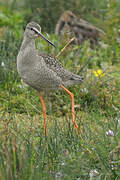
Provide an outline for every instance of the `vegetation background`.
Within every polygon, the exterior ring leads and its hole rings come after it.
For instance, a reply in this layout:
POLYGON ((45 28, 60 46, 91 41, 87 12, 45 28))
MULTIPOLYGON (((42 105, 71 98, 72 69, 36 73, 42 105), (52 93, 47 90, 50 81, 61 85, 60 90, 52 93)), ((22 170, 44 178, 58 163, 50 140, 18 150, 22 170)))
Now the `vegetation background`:
POLYGON ((116 180, 120 179, 120 1, 118 0, 64 0, 0 0, 0 180, 50 180, 54 179, 69 180, 86 180, 90 179, 103 180, 116 180), (41 40, 36 41, 37 48, 50 54, 56 56, 68 41, 67 37, 63 38, 56 37, 54 33, 55 27, 58 20, 61 15, 65 10, 70 10, 79 17, 84 19, 98 27, 104 30, 106 34, 99 45, 94 49, 90 49, 89 41, 78 47, 69 48, 60 56, 59 61, 69 70, 78 74, 82 73, 85 77, 84 83, 80 86, 70 87, 69 90, 74 93, 75 97, 76 120, 80 128, 80 133, 76 132, 73 127, 71 121, 71 102, 67 94, 62 91, 56 92, 45 99, 47 109, 48 131, 47 137, 44 137, 43 128, 43 119, 41 105, 37 93, 32 89, 23 85, 17 72, 16 65, 16 59, 22 40, 25 27, 28 22, 35 21, 41 25, 42 31, 58 47, 55 49, 51 47, 45 42, 41 40))

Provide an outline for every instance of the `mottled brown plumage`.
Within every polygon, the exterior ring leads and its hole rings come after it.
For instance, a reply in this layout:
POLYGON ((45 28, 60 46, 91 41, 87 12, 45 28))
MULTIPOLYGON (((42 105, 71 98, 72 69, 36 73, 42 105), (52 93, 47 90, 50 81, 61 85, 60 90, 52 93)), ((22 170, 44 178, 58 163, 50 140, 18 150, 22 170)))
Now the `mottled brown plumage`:
POLYGON ((86 40, 90 40, 91 45, 96 45, 97 43, 97 42, 101 36, 105 35, 105 33, 100 29, 88 22, 82 19, 77 17, 75 14, 70 11, 65 11, 61 16, 57 23, 55 30, 56 35, 59 35, 63 33, 61 32, 65 32, 70 35, 75 36, 75 37, 77 41, 74 41, 74 43, 77 42, 77 44, 81 44, 86 40))

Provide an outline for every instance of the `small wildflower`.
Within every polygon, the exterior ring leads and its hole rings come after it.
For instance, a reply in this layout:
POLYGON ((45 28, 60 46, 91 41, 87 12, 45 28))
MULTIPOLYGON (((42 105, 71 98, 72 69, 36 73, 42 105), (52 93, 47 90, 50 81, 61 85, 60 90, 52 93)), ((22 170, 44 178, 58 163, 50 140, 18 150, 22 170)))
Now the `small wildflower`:
POLYGON ((46 33, 46 36, 49 37, 49 35, 50 34, 46 33))
POLYGON ((120 124, 120 119, 118 119, 118 124, 120 124))
POLYGON ((5 65, 3 61, 2 60, 1 66, 4 67, 5 65))
POLYGON ((106 135, 109 136, 114 136, 114 132, 111 130, 110 130, 106 132, 106 135))
POLYGON ((120 128, 120 119, 118 119, 118 128, 120 128))
POLYGON ((82 92, 88 93, 88 89, 86 88, 81 89, 82 92))
POLYGON ((61 165, 64 166, 65 164, 65 162, 62 162, 61 165))
POLYGON ((91 179, 96 176, 100 174, 99 173, 96 169, 92 170, 91 170, 89 174, 90 175, 90 179, 91 179))
MULTIPOLYGON (((117 42, 119 43, 120 42, 120 38, 117 38, 116 41, 117 42)), ((120 33, 120 28, 119 31, 120 33)))
POLYGON ((100 78, 104 76, 105 75, 101 69, 97 69, 99 70, 94 70, 93 72, 95 76, 100 78))
POLYGON ((56 179, 60 179, 62 177, 62 173, 61 172, 57 172, 56 175, 56 179))

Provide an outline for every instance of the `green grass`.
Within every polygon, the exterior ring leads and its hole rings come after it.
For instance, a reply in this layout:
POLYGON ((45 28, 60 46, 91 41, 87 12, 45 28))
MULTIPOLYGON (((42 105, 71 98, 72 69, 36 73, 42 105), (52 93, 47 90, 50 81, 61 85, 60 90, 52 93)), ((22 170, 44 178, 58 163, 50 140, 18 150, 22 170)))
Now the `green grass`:
POLYGON ((91 70, 88 73, 88 77, 83 85, 70 88, 70 89, 75 95, 75 104, 77 104, 76 111, 76 120, 80 128, 79 133, 75 130, 72 124, 71 107, 71 102, 68 95, 62 91, 57 92, 45 100, 47 108, 47 129, 48 127, 47 137, 44 137, 43 123, 43 119, 41 107, 37 93, 33 90, 28 88, 26 89, 21 88, 21 83, 15 82, 17 81, 7 83, 1 88, 0 101, 0 138, 0 172, 1 180, 8 180, 12 179, 17 180, 38 180, 36 179, 50 180, 59 178, 67 180, 71 179, 73 180, 78 178, 86 180, 90 178, 90 172, 95 169, 98 173, 94 179, 119 179, 120 177, 119 169, 120 153, 120 125, 118 120, 120 120, 120 107, 119 103, 120 95, 119 93, 120 89, 119 63, 117 66, 111 66, 104 76, 100 79, 96 80, 91 70), (106 132, 110 130, 114 131, 114 136, 107 136, 106 132))
MULTIPOLYGON (((77 133, 72 124, 71 101, 68 94, 63 91, 58 91, 48 96, 44 95, 44 98, 47 110, 47 137, 44 136, 42 109, 39 98, 38 93, 29 87, 24 88, 18 75, 16 67, 16 57, 20 46, 21 38, 17 39, 14 34, 8 31, 0 42, 0 51, 1 49, 0 59, 0 180, 51 180, 55 179, 70 180, 76 180, 80 179, 85 180, 91 179, 102 180, 116 180, 120 179, 120 82, 119 43, 114 42, 105 48, 98 46, 94 49, 90 49, 88 41, 81 47, 74 46, 69 48, 63 53, 59 59, 64 66, 71 71, 77 74, 83 74, 85 77, 83 84, 72 87, 68 89, 75 94, 75 100, 76 120, 80 128, 77 133), (94 71, 100 70, 104 72, 104 75, 100 77, 95 76, 94 71), (113 133, 111 136, 106 134, 110 129, 113 133), (96 172, 96 176, 92 178, 91 176, 92 172, 96 172), (4 62, 5 66, 1 66, 2 62, 4 62), (81 68, 85 65, 85 66, 81 73, 81 68)), ((54 35, 50 35, 49 39, 58 46, 56 49, 49 46, 43 41, 37 41, 36 44, 39 49, 55 56, 56 56, 68 41, 64 38, 60 40, 54 35)))

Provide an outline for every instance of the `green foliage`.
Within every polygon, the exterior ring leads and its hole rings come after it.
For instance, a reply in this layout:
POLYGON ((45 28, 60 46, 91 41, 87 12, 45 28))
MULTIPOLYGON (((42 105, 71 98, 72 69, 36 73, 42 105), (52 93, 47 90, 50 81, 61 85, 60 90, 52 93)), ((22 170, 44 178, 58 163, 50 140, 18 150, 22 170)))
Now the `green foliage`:
MULTIPOLYGON (((72 179, 83 179, 88 180, 94 171, 96 176, 91 178, 96 180, 109 179, 120 179, 120 174, 119 170, 120 164, 120 94, 120 83, 119 42, 119 1, 109 1, 110 6, 107 6, 108 1, 99 1, 94 0, 76 1, 71 0, 69 1, 56 1, 52 0, 46 1, 41 0, 32 2, 32 0, 22 1, 13 0, 11 4, 8 0, 7 7, 4 1, 0 7, 0 99, 0 180, 37 180, 41 179, 45 180, 60 179, 67 180, 72 179), (83 84, 74 87, 70 87, 69 90, 74 93, 75 99, 76 120, 80 128, 78 133, 74 128, 71 121, 71 101, 68 95, 63 91, 56 92, 49 96, 45 102, 47 110, 47 120, 48 136, 44 137, 42 109, 40 102, 35 90, 24 86, 21 82, 16 69, 16 59, 20 46, 24 30, 23 29, 28 21, 34 20, 40 23, 45 31, 54 31, 55 24, 63 11, 68 9, 72 10, 77 15, 90 21, 102 26, 106 31, 106 36, 95 49, 91 49, 88 40, 82 46, 72 46, 66 49, 58 60, 64 65, 64 67, 77 74, 83 74, 85 79, 83 84), (110 129, 112 134, 108 135, 110 129), (105 23, 101 22, 105 18, 105 23), (25 11, 22 7, 26 7, 25 11)), ((56 56, 69 40, 64 37, 60 39, 53 34, 49 34, 48 37, 58 48, 52 47, 42 40, 37 39, 36 44, 37 48, 46 53, 56 56)))
POLYGON ((110 0, 108 4, 108 10, 106 18, 106 24, 107 36, 109 43, 113 44, 114 42, 114 44, 118 42, 117 39, 118 38, 120 34, 119 30, 120 18, 119 19, 120 15, 120 1, 118 1, 110 0))
MULTIPOLYGON (((15 17, 13 17, 14 13, 11 14, 11 19, 12 17, 13 21, 16 19, 18 20, 20 16, 22 20, 24 15, 24 17, 26 22, 33 20, 41 24, 42 26, 43 31, 50 32, 54 32, 55 26, 58 20, 62 13, 66 10, 70 10, 74 13, 79 17, 87 20, 94 24, 97 24, 99 28, 100 24, 102 27, 103 23, 102 22, 106 13, 107 4, 106 0, 103 0, 98 3, 96 0, 84 0, 86 1, 81 0, 77 1, 71 0, 65 0, 67 1, 61 0, 62 1, 56 0, 46 0, 48 1, 40 0, 35 0, 37 1, 32 0, 28 0, 24 1, 24 0, 19 1, 17 0, 13 0, 11 4, 10 5, 9 0, 6 5, 6 6, 10 6, 10 7, 15 13, 17 8, 19 12, 20 10, 20 13, 15 14, 15 17), (23 9, 26 9, 26 11, 23 11, 23 9)), ((6 18, 6 13, 5 16, 3 18, 8 20, 8 15, 6 18)))
MULTIPOLYGON (((55 179, 58 175, 63 179, 75 179, 80 178, 89 179, 91 171, 95 170, 99 173, 96 176, 97 179, 120 179, 119 168, 119 151, 118 151, 120 135, 119 131, 120 105, 119 101, 120 97, 118 92, 120 91, 119 83, 119 64, 115 67, 110 66, 112 59, 109 58, 110 47, 109 46, 103 51, 102 47, 94 50, 90 49, 88 41, 81 47, 69 48, 63 54, 59 60, 68 69, 80 75, 80 69, 86 62, 87 74, 87 78, 82 86, 71 87, 70 91, 74 93, 75 97, 76 111, 76 119, 80 129, 80 134, 75 131, 71 123, 71 109, 69 96, 64 92, 62 91, 54 93, 46 103, 48 120, 47 124, 48 130, 48 136, 44 138, 43 131, 43 121, 41 105, 35 91, 27 88, 24 89, 16 72, 16 56, 18 52, 20 44, 16 40, 12 34, 8 32, 5 36, 2 47, 1 62, 4 61, 7 71, 4 71, 4 67, 1 67, 1 82, 2 82, 0 98, 0 110, 1 114, 0 119, 0 137, 1 135, 0 144, 0 164, 2 177, 6 180, 12 179, 17 180, 21 179, 25 180, 30 179, 55 179), (96 70, 101 69, 105 74, 101 77, 94 75, 94 70, 96 70), (106 136, 106 132, 110 129, 114 132, 114 136, 106 136), (52 102, 52 110, 50 107, 48 101, 52 102), (89 60, 87 64, 85 59, 89 60), (2 75, 6 72, 6 75, 2 75)), ((37 40, 36 44, 43 52, 46 51, 51 54, 56 55, 65 44, 66 40, 58 41, 54 35, 50 35, 49 39, 59 46, 57 50, 51 47, 45 42, 37 40)), ((82 71, 83 75, 86 72, 82 71)))
POLYGON ((20 41, 21 43, 20 39, 16 39, 13 32, 10 32, 6 30, 5 34, 4 35, 4 40, 1 40, 0 43, 0 53, 1 51, 0 56, 0 82, 2 83, 6 82, 5 83, 10 81, 14 79, 15 81, 17 75, 16 64, 16 57, 18 53, 18 50, 20 46, 20 41))
MULTIPOLYGON (((120 176, 119 171, 119 164, 111 167, 112 161, 119 163, 120 154, 114 154, 117 150, 118 145, 120 137, 118 122, 119 114, 118 112, 115 117, 111 115, 107 116, 100 111, 91 109, 88 115, 88 112, 77 112, 76 114, 77 120, 79 124, 81 131, 79 135, 73 128, 68 118, 60 118, 49 116, 48 117, 48 136, 44 138, 43 132, 41 115, 36 115, 32 117, 28 112, 28 115, 23 114, 7 113, 1 115, 1 125, 0 123, 1 134, 0 145, 1 149, 0 154, 1 170, 2 174, 5 179, 38 179, 47 179, 49 176, 49 179, 54 179, 57 175, 57 174, 62 176, 62 179, 72 179, 81 178, 88 179, 92 170, 96 170, 98 174, 96 178, 100 179, 119 179, 120 176), (111 128, 114 133, 114 136, 106 136, 106 132, 111 128), (117 160, 113 159, 114 157, 115 155, 117 160)), ((27 107, 28 111, 29 113, 29 107, 27 107)), ((95 103, 94 106, 95 109, 95 103)))
POLYGON ((120 44, 120 26, 119 28, 120 22, 120 1, 118 1, 110 0, 108 4, 108 11, 106 15, 106 36, 105 41, 110 45, 110 49, 112 49, 109 51, 112 51, 113 60, 112 62, 113 64, 119 61, 120 54, 119 50, 120 44))
POLYGON ((87 1, 79 0, 80 1, 69 0, 63 1, 65 0, 58 1, 60 0, 50 0, 46 1, 42 0, 37 0, 36 3, 33 3, 33 0, 28 0, 27 5, 29 4, 30 6, 30 8, 33 14, 32 19, 38 22, 42 25, 44 31, 51 32, 51 31, 53 32, 55 28, 55 26, 58 20, 62 13, 66 10, 70 10, 78 16, 78 17, 83 18, 90 21, 97 23, 99 27, 99 25, 97 22, 98 17, 99 18, 99 22, 101 18, 102 20, 105 13, 102 10, 106 8, 107 4, 105 0, 98 3, 97 2, 96 0, 85 0, 87 1), (92 7, 91 5, 92 3, 92 7))
POLYGON ((14 10, 9 7, 7 8, 3 6, 1 6, 0 9, 0 27, 5 27, 3 26, 8 27, 9 27, 9 30, 12 30, 16 36, 17 37, 19 37, 22 30, 23 25, 24 21, 24 14, 18 11, 12 11, 14 10))

